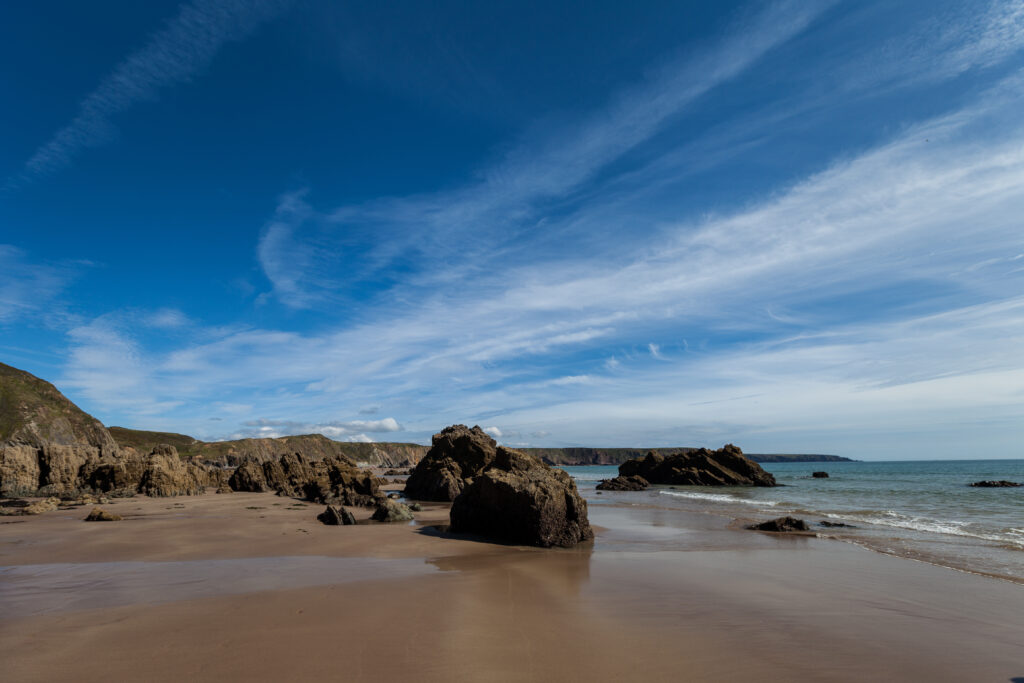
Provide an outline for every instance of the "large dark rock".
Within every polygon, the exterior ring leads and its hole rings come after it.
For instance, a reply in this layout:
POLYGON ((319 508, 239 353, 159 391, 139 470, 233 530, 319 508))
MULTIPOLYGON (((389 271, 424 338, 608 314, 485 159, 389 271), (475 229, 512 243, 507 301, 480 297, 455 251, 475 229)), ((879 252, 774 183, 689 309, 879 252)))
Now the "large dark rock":
POLYGON ((467 481, 488 468, 495 459, 497 446, 496 442, 476 425, 471 429, 463 425, 452 425, 433 436, 432 447, 418 464, 406 482, 404 492, 407 498, 432 501, 453 501, 465 488, 467 481))
POLYGON ((475 475, 453 503, 450 515, 452 532, 473 533, 500 541, 545 547, 570 547, 593 537, 587 514, 587 504, 579 494, 574 481, 565 471, 548 466, 535 457, 499 446, 489 468, 475 475))
POLYGON ((1003 480, 989 480, 987 481, 980 481, 969 484, 972 487, 995 488, 1022 487, 1024 484, 1020 483, 1003 480))
POLYGON ((267 490, 267 484, 262 464, 254 459, 249 459, 240 463, 227 482, 232 491, 247 492, 262 492, 267 490))
POLYGON ((326 525, 355 525, 356 521, 353 514, 342 507, 337 507, 328 505, 322 513, 317 516, 318 521, 326 525))
POLYGON ((744 455, 738 447, 730 444, 714 451, 704 448, 694 451, 665 456, 652 451, 644 457, 628 461, 619 466, 620 476, 626 477, 639 475, 652 484, 673 485, 708 485, 712 486, 733 485, 776 486, 774 477, 744 455))
POLYGON ((790 516, 786 516, 747 527, 752 530, 775 532, 809 531, 809 528, 805 521, 790 516))
POLYGON ((597 490, 622 491, 640 491, 648 488, 649 482, 641 476, 633 475, 626 477, 620 475, 611 479, 602 480, 596 487, 597 490))
POLYGON ((828 472, 824 471, 816 471, 812 473, 812 477, 815 478, 829 478, 829 476, 828 472))

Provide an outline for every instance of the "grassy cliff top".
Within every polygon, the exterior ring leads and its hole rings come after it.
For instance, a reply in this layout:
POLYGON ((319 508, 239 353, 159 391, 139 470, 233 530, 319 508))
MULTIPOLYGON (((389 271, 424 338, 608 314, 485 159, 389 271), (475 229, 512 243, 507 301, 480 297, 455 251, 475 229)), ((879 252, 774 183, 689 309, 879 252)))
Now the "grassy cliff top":
POLYGON ((51 384, 25 371, 0 363, 0 442, 19 441, 36 444, 47 442, 69 445, 76 444, 86 444, 108 448, 115 444, 101 422, 79 408, 51 384))

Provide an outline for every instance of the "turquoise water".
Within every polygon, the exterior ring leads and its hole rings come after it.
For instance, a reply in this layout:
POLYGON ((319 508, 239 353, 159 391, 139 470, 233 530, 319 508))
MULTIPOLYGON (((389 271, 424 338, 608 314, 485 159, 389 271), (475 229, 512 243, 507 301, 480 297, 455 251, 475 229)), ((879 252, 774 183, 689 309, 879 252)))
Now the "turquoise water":
POLYGON ((968 487, 969 482, 997 479, 1024 482, 1024 460, 973 460, 969 461, 925 461, 822 463, 767 463, 762 466, 774 474, 780 486, 775 488, 733 487, 657 487, 638 493, 607 492, 599 497, 593 488, 599 480, 617 475, 616 466, 566 467, 591 504, 640 504, 717 514, 755 520, 790 514, 806 519, 818 532, 878 550, 969 571, 1024 580, 1024 488, 985 489, 968 487), (855 525, 856 529, 820 527, 821 520, 855 525), (820 469, 829 472, 828 479, 813 479, 811 473, 820 469))

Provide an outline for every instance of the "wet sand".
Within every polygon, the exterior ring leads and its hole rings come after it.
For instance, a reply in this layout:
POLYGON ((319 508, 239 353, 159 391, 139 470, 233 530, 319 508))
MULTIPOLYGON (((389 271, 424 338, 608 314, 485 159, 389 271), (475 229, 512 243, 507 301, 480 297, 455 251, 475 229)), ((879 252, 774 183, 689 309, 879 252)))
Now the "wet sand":
POLYGON ((128 499, 108 508, 127 517, 124 522, 85 524, 87 508, 54 512, 16 524, 0 524, 0 654, 4 681, 101 680, 378 680, 399 677, 422 681, 622 681, 798 681, 1008 681, 1024 676, 1024 586, 878 554, 835 541, 737 531, 717 517, 611 505, 593 505, 596 542, 570 550, 537 550, 445 537, 429 530, 447 519, 447 506, 429 505, 413 524, 324 527, 314 520, 321 506, 293 506, 294 501, 267 494, 235 494, 173 499, 128 499))

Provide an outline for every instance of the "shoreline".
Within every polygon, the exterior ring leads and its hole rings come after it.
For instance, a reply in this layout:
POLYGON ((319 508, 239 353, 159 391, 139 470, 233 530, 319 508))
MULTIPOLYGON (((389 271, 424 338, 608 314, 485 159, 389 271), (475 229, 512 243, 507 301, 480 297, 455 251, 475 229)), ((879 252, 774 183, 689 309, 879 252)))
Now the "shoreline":
POLYGON ((86 508, 53 512, 0 528, 0 605, 13 604, 9 566, 59 565, 51 585, 36 585, 33 590, 96 592, 107 606, 0 619, 0 655, 14 681, 76 679, 210 680, 237 677, 271 680, 316 676, 354 680, 399 676, 428 680, 679 680, 857 680, 883 676, 905 680, 1005 680, 1024 674, 1024 594, 1019 585, 882 554, 827 538, 770 535, 732 529, 726 517, 675 510, 601 504, 590 507, 597 540, 571 549, 545 550, 472 541, 433 532, 428 528, 447 521, 447 504, 427 504, 414 523, 324 527, 314 520, 320 508, 270 494, 206 494, 192 498, 122 499, 109 507, 128 518, 123 522, 85 524, 86 508), (234 571, 265 588, 246 592, 222 591, 234 571), (107 577, 74 575, 83 562, 118 569, 107 577), (209 590, 191 598, 182 586, 209 590))

